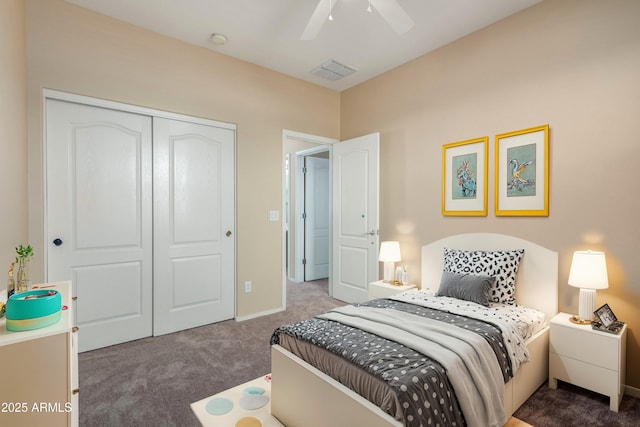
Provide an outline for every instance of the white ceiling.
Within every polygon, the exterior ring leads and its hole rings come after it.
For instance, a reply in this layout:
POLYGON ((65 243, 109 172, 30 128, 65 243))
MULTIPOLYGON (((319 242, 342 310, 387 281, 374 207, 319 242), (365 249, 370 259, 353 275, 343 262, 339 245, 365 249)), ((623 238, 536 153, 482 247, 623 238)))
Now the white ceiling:
POLYGON ((301 41, 300 37, 319 0, 66 0, 72 3, 152 31, 252 63, 338 91, 342 91, 378 75, 531 6, 543 0, 396 0, 415 22, 414 28, 399 36, 377 12, 367 13, 368 0, 334 0, 333 21, 326 21, 315 40, 301 41), (358 71, 335 82, 311 74, 312 69, 329 60, 334 60, 358 71), (210 42, 211 33, 222 33, 229 38, 225 45, 217 46, 210 42))

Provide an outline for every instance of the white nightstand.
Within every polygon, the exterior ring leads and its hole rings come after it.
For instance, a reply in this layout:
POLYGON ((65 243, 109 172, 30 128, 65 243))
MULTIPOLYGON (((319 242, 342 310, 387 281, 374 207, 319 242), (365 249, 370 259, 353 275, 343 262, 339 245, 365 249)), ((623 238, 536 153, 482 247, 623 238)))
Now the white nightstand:
POLYGON ((606 395, 610 396, 610 410, 617 412, 624 392, 625 371, 626 363, 626 342, 627 324, 619 334, 614 334, 593 330, 590 325, 577 325, 569 321, 571 315, 564 313, 559 313, 551 319, 549 357, 549 387, 553 389, 557 388, 557 379, 606 395))
POLYGON ((416 288, 416 284, 393 285, 380 280, 378 281, 368 283, 368 299, 387 298, 396 294, 412 289, 416 288))

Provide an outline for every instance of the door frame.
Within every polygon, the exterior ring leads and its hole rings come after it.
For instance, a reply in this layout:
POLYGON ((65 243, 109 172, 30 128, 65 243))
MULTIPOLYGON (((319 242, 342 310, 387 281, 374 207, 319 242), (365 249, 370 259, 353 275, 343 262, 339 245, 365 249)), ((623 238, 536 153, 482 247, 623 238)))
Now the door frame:
MULTIPOLYGON (((330 138, 283 129, 282 138, 282 218, 286 218, 287 200, 286 181, 287 183, 286 169, 287 143, 289 139, 293 139, 311 143, 318 144, 318 147, 300 151, 295 153, 296 161, 295 180, 296 184, 294 189, 289 189, 294 191, 296 205, 294 211, 300 211, 303 202, 300 195, 304 193, 304 188, 298 189, 301 183, 298 174, 301 170, 298 166, 298 158, 311 154, 324 151, 329 151, 329 166, 331 170, 331 155, 332 145, 340 141, 338 139, 330 138)), ((286 310, 286 287, 288 278, 287 271, 287 225, 286 220, 283 220, 281 229, 282 249, 282 310, 286 310)), ((303 243, 299 243, 299 236, 302 233, 297 233, 296 238, 294 254, 295 271, 294 280, 298 281, 302 281, 301 275, 302 271, 302 254, 301 250, 303 243)), ((300 218, 289 218, 289 221, 295 221, 296 230, 300 230, 302 222, 300 218)), ((329 294, 332 295, 332 285, 331 270, 330 268, 328 281, 329 285, 329 294)), ((330 175, 329 191, 331 195, 331 173, 330 175)), ((331 242, 329 249, 331 253, 331 242)), ((331 240, 331 230, 330 235, 331 240)))
MULTIPOLYGON (((186 115, 103 99, 44 88, 41 95, 41 99, 43 111, 41 125, 44 133, 47 124, 46 105, 46 100, 50 99, 116 110, 148 116, 188 122, 232 130, 235 132, 235 136, 233 152, 234 158, 234 186, 233 190, 234 222, 237 226, 237 156, 237 125, 232 123, 218 121, 211 119, 186 115)), ((47 144, 46 136, 43 135, 42 159, 43 183, 42 200, 44 204, 43 209, 42 247, 43 261, 43 273, 44 281, 48 282, 48 259, 47 255, 48 235, 47 225, 48 221, 47 202, 48 192, 46 180, 47 172, 46 168, 47 162, 46 154, 47 144)), ((236 234, 234 231, 233 236, 234 242, 233 267, 234 297, 234 318, 237 318, 237 245, 236 234)))

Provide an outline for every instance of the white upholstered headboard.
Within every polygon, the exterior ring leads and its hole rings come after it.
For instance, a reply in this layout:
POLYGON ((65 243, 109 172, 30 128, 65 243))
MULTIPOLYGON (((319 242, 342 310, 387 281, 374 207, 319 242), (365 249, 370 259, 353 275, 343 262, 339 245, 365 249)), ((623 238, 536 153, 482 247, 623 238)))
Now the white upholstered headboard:
POLYGON ((515 296, 517 304, 528 306, 544 312, 548 321, 557 313, 558 305, 558 262, 557 253, 532 242, 511 236, 493 233, 470 233, 450 236, 433 242, 422 247, 422 274, 421 287, 436 291, 440 283, 443 267, 443 247, 462 250, 496 250, 525 249, 524 255, 520 263, 517 275, 515 296))

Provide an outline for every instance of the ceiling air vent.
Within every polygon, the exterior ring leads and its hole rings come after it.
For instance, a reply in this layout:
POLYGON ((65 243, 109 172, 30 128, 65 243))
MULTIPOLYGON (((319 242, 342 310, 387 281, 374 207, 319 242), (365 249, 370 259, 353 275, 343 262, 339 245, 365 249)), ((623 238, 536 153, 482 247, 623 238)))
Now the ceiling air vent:
POLYGON ((348 66, 339 63, 334 60, 329 60, 312 70, 311 73, 326 79, 334 81, 350 75, 357 71, 357 70, 348 66))

